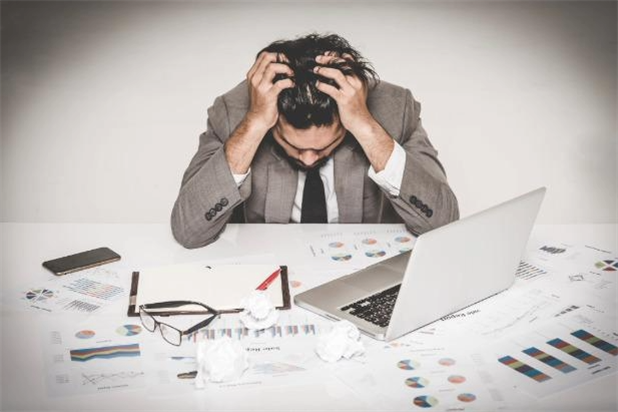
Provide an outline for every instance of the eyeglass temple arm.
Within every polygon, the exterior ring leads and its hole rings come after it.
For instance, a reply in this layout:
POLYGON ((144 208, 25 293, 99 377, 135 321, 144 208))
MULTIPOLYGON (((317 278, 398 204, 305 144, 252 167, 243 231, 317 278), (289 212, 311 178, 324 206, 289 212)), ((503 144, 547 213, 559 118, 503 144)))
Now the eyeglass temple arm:
POLYGON ((192 333, 206 326, 212 322, 218 315, 218 313, 213 316, 199 323, 187 330, 181 333, 184 335, 187 335, 192 333))
POLYGON ((200 302, 190 301, 166 301, 164 302, 151 303, 142 305, 143 308, 148 309, 154 309, 170 307, 176 307, 188 305, 193 304, 201 306, 205 308, 210 312, 214 314, 218 314, 218 312, 212 308, 200 302))

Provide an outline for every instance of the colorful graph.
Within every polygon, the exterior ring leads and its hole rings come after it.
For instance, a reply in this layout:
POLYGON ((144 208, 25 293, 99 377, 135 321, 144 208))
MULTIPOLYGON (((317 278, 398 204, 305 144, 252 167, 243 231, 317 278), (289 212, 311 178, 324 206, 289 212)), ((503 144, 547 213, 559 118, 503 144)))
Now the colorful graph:
POLYGON ((570 334, 574 336, 601 350, 614 356, 618 356, 618 347, 597 337, 582 329, 581 329, 570 334))
POLYGON ((596 263, 595 262, 595 267, 603 271, 617 271, 618 269, 618 259, 613 259, 615 260, 603 260, 596 263))
POLYGON ((414 398, 413 402, 416 406, 424 408, 429 408, 438 405, 438 400, 435 398, 431 396, 419 396, 415 398, 414 398))
POLYGON ((573 345, 566 342, 558 338, 553 339, 547 342, 547 343, 552 346, 588 364, 592 364, 596 363, 600 361, 600 359, 593 355, 592 355, 585 351, 578 348, 573 345))
POLYGON ((334 248, 340 248, 344 246, 344 243, 337 241, 329 243, 329 247, 334 248))
POLYGON ((116 331, 119 335, 126 336, 133 336, 137 335, 142 332, 142 327, 138 325, 128 324, 127 325, 123 325, 117 328, 116 331))
POLYGON ((141 355, 139 344, 131 344, 129 345, 120 345, 104 347, 93 348, 73 350, 70 351, 71 361, 84 362, 96 359, 108 359, 122 357, 137 357, 141 355))
POLYGON ((543 382, 551 379, 551 377, 536 369, 510 356, 505 356, 497 360, 501 363, 534 380, 538 382, 543 382))
POLYGON ((382 250, 371 250, 365 252, 365 256, 373 258, 382 257, 386 255, 386 251, 382 250))
POLYGON ((472 402, 476 400, 476 396, 474 394, 470 393, 462 393, 457 396, 457 399, 463 402, 472 402))
POLYGON ((124 289, 120 287, 95 281, 85 278, 76 279, 68 285, 64 286, 67 289, 84 295, 106 300, 111 300, 119 296, 123 293, 124 289))
POLYGON ((451 366, 455 364, 456 362, 454 359, 450 358, 442 358, 437 362, 441 365, 446 366, 451 366))
POLYGON ((96 333, 94 331, 90 330, 83 330, 78 332, 74 335, 79 339, 89 339, 95 336, 96 333))
POLYGON ((398 243, 406 243, 412 240, 411 239, 411 238, 407 236, 400 236, 393 239, 398 243))
POLYGON ((577 370, 574 367, 534 347, 530 347, 522 351, 526 354, 556 369, 564 373, 568 373, 577 370))
POLYGON ((429 383, 430 382, 426 379, 422 377, 412 377, 405 380, 405 385, 412 388, 422 388, 426 387, 429 383))
POLYGON ((463 376, 459 375, 451 375, 446 379, 451 383, 456 384, 460 384, 465 382, 466 380, 467 379, 463 376))
POLYGON ((362 240, 362 243, 366 245, 373 245, 377 243, 377 240, 373 238, 366 238, 362 240))
POLYGON ((416 369, 420 367, 420 363, 414 360, 409 359, 405 359, 398 362, 397 365, 398 368, 404 370, 412 370, 416 369))
POLYGON ((299 325, 287 325, 283 326, 277 325, 261 330, 250 330, 244 327, 209 329, 204 329, 193 333, 185 337, 186 341, 196 342, 202 339, 213 340, 223 337, 227 337, 238 340, 246 338, 257 338, 262 337, 277 338, 292 337, 313 336, 318 335, 320 331, 318 325, 312 324, 303 324, 299 325))
POLYGON ((37 301, 41 301, 46 300, 53 297, 54 295, 53 291, 46 289, 35 289, 28 291, 26 294, 26 299, 36 302, 37 301))
POLYGON ((350 261, 348 260, 352 259, 352 255, 348 253, 338 253, 340 254, 335 254, 331 256, 331 259, 335 261, 350 261))

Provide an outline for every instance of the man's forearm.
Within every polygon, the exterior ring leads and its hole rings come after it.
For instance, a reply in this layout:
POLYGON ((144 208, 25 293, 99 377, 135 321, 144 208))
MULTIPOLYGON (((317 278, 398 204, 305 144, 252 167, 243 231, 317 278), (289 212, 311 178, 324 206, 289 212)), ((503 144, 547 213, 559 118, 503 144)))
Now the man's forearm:
POLYGON ((393 151, 395 143, 389 135, 374 118, 363 123, 363 125, 350 131, 355 137, 361 146, 373 168, 377 172, 383 171, 393 151))
POLYGON ((253 121, 250 117, 246 117, 241 122, 225 144, 225 156, 228 163, 233 174, 246 174, 250 167, 256 152, 268 129, 257 121, 253 121))

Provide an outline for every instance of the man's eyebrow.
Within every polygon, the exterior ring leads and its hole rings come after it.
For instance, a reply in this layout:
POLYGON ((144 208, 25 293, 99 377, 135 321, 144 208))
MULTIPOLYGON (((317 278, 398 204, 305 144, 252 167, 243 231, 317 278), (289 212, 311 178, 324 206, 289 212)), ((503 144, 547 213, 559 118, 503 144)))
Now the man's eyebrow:
MULTIPOLYGON (((309 150, 319 152, 323 151, 329 148, 330 147, 340 139, 340 137, 339 137, 329 144, 322 148, 300 148, 292 144, 281 134, 279 134, 279 137, 287 144, 293 148, 300 151, 305 151, 309 150)), ((345 136, 345 133, 342 135, 345 136)))

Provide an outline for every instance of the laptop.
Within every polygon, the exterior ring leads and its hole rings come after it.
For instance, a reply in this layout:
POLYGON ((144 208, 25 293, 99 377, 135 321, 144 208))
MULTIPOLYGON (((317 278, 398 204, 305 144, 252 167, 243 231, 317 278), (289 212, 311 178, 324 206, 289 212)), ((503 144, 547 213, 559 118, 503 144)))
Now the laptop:
POLYGON ((392 340, 505 290, 511 286, 545 193, 546 189, 543 187, 478 213, 425 233, 418 237, 412 251, 400 254, 358 271, 299 294, 294 299, 296 305, 336 321, 347 320, 356 325, 362 333, 379 340, 392 340))

